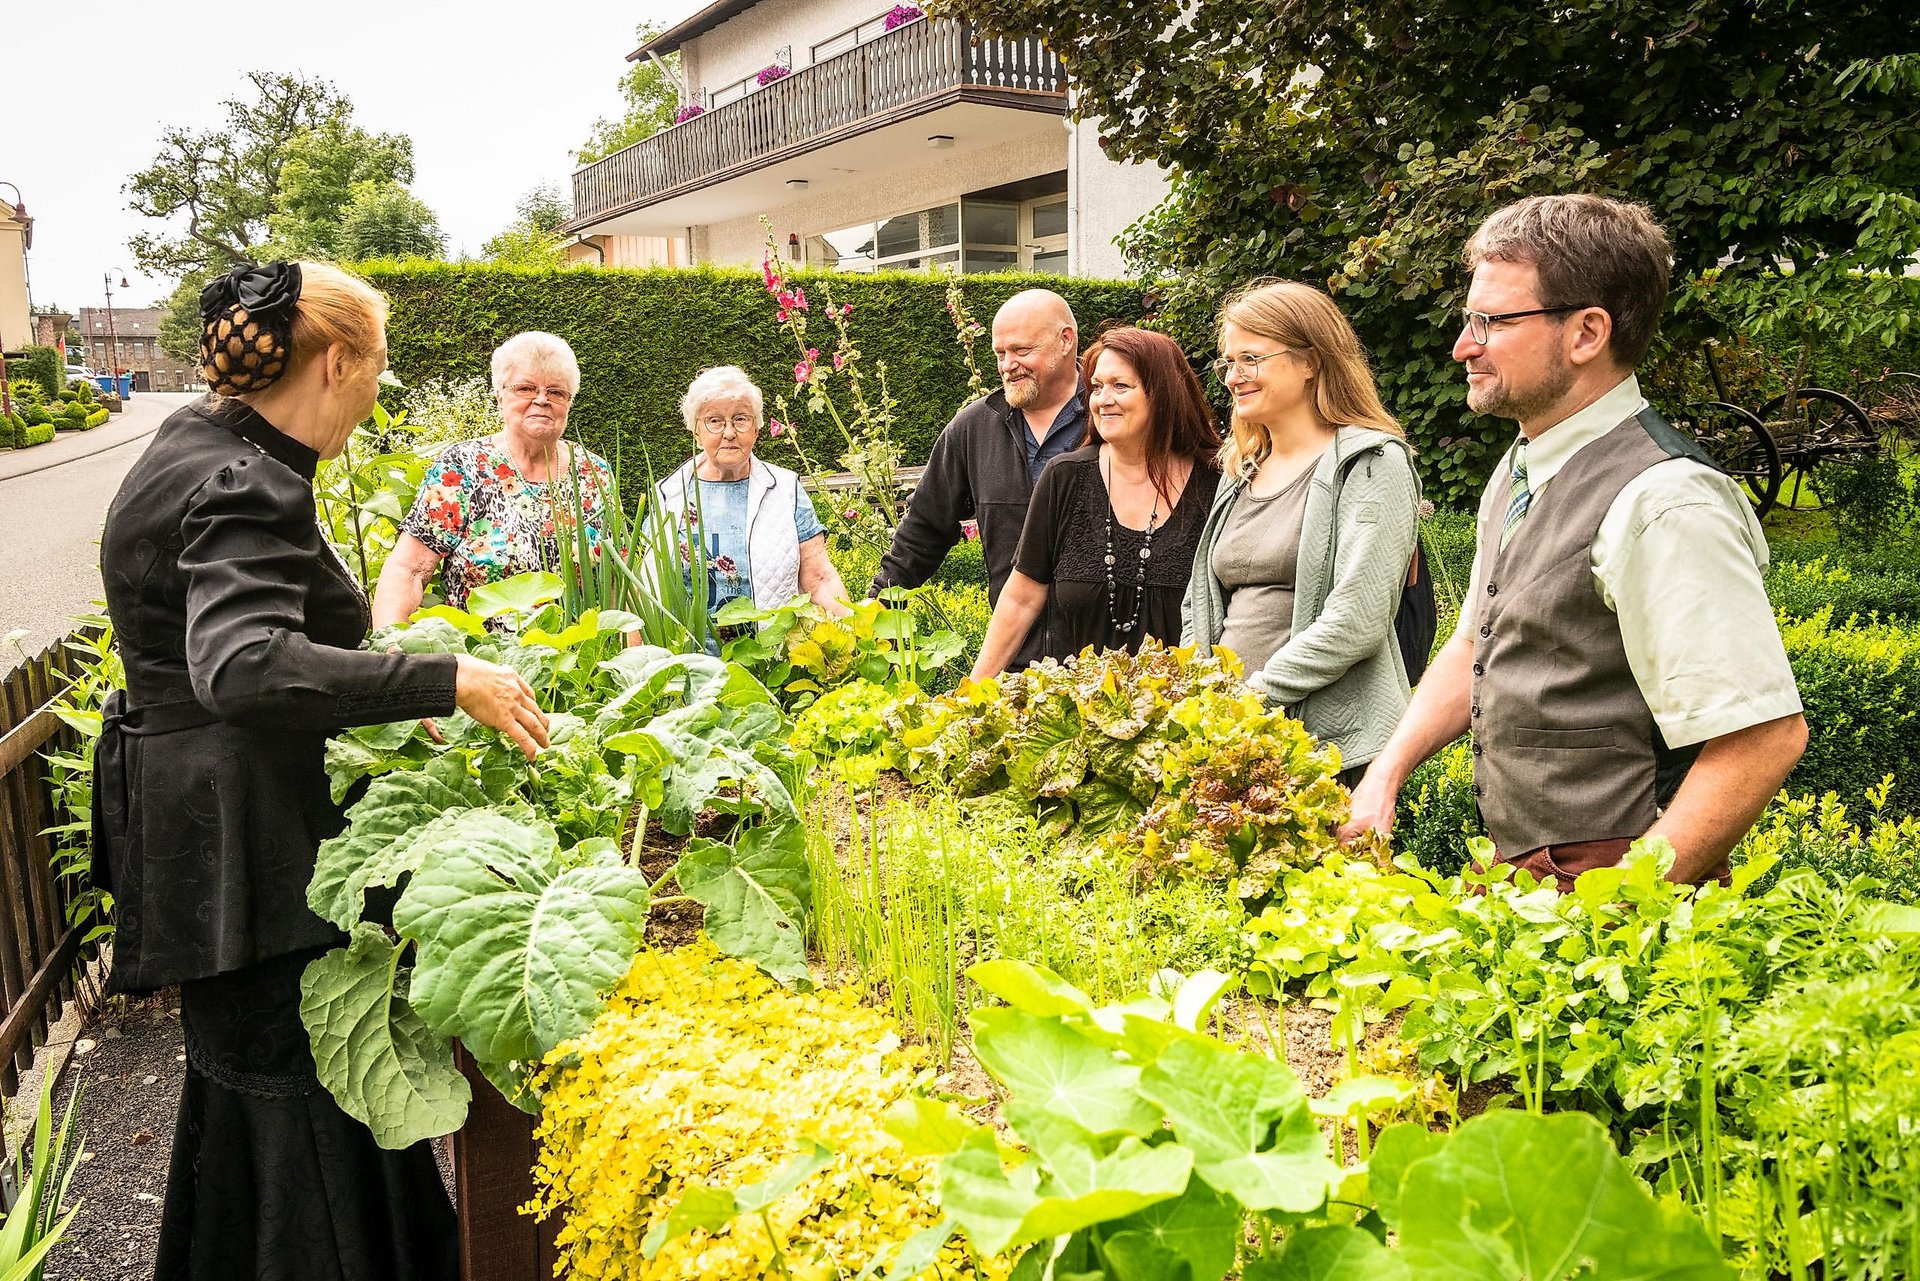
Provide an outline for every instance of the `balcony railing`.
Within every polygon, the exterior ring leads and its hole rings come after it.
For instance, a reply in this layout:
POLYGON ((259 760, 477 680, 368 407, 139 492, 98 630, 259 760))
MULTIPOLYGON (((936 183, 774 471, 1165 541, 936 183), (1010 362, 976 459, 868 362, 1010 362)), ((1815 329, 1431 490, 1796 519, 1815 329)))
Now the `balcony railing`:
POLYGON ((745 172, 781 155, 949 100, 969 99, 1064 112, 1066 77, 1059 61, 1037 38, 999 39, 977 35, 972 22, 952 19, 920 20, 676 125, 574 173, 574 227, 704 185, 736 171, 745 172))

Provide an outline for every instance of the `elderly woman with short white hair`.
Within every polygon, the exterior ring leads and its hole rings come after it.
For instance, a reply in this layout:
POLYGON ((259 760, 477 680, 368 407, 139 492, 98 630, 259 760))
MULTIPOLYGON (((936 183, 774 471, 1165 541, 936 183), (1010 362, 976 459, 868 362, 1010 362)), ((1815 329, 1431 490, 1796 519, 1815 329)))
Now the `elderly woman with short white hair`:
POLYGON ((567 342, 550 333, 527 331, 509 338, 494 351, 491 363, 492 386, 502 425, 492 436, 455 443, 434 459, 381 573, 372 606, 375 628, 404 622, 420 607, 426 587, 440 571, 446 604, 462 609, 472 589, 522 573, 561 568, 559 538, 574 539, 573 516, 579 511, 592 555, 606 534, 605 505, 613 497, 613 473, 603 458, 563 440, 569 412, 580 386, 579 364, 567 342))
POLYGON ((824 528, 795 472, 759 459, 753 453, 764 423, 764 395, 740 367, 726 366, 706 369, 693 380, 681 402, 682 416, 695 438, 698 453, 657 486, 664 509, 674 514, 685 538, 698 532, 706 541, 710 612, 716 612, 729 600, 747 596, 761 609, 774 609, 803 593, 831 617, 850 613, 845 586, 828 553, 824 528))

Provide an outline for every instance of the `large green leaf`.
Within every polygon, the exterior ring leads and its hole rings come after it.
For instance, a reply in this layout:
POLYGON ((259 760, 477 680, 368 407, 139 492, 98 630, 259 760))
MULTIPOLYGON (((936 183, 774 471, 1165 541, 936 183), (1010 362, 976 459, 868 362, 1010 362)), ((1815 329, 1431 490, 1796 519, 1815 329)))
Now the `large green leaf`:
MULTIPOLYGON (((1415 1281, 1403 1254, 1388 1249, 1365 1231, 1350 1226, 1327 1225, 1301 1228, 1288 1236, 1277 1253, 1251 1262, 1242 1274, 1243 1281, 1415 1281)), ((1520 1281, 1516 1275, 1501 1281, 1520 1281)))
POLYGON ((1406 1173, 1414 1163, 1436 1153, 1445 1147, 1449 1136, 1431 1131, 1418 1124, 1404 1123, 1388 1127, 1377 1139, 1368 1163, 1369 1191, 1385 1223, 1390 1227, 1398 1227, 1400 1199, 1406 1173))
POLYGON ((1245 1216, 1233 1199, 1218 1193, 1197 1177, 1191 1177, 1183 1196, 1158 1202, 1104 1227, 1102 1248, 1116 1281, 1150 1281, 1154 1278, 1183 1276, 1192 1281, 1219 1281, 1233 1266, 1245 1216))
POLYGON ((1180 1142, 1193 1151, 1197 1175, 1250 1209, 1305 1213, 1319 1208, 1340 1178, 1340 1169, 1328 1158, 1325 1140, 1313 1123, 1303 1091, 1293 1073, 1284 1065, 1257 1055, 1239 1052, 1209 1037, 1184 1033, 1175 1036, 1141 1075, 1138 1092, 1163 1108, 1180 1142))
POLYGON ((1400 1250, 1412 1274, 1426 1281, 1565 1281, 1578 1275, 1583 1281, 1729 1281, 1734 1275, 1698 1217, 1677 1202, 1658 1200, 1619 1157, 1598 1120, 1579 1112, 1540 1116, 1502 1110, 1472 1119, 1455 1132, 1438 1153, 1413 1163, 1406 1171, 1399 1196, 1400 1250))
POLYGON ((309 1033, 317 1075, 343 1110, 368 1126, 380 1146, 398 1150, 422 1139, 451 1133, 465 1121, 471 1088, 454 1064, 450 1040, 431 1031, 405 999, 406 973, 395 965, 399 950, 378 926, 363 924, 353 928, 349 947, 332 951, 309 964, 301 980, 300 1016, 309 1033))
POLYGON ((977 1010, 972 1017, 976 1053, 982 1064, 1010 1089, 1015 1100, 1033 1113, 1048 1112, 1069 1120, 1096 1136, 1121 1134, 1147 1136, 1161 1127, 1161 1113, 1137 1091, 1142 1070, 1117 1058, 1110 1049, 1055 1017, 1041 1017, 1008 1007, 977 1010))
POLYGON ((460 1038, 477 1059, 495 1064, 536 1061, 561 1041, 584 1031, 603 1007, 602 993, 624 976, 644 939, 650 888, 641 873, 621 863, 612 843, 592 842, 563 853, 551 826, 473 810, 429 851, 393 910, 395 929, 420 945, 410 1000, 433 1029, 460 1038))
POLYGON ((566 585, 559 575, 551 572, 528 572, 475 588, 468 597, 467 611, 486 621, 507 612, 524 615, 531 614, 545 605, 563 599, 566 585))
POLYGON ((673 873, 683 892, 705 906, 704 929, 718 948, 729 955, 751 960, 775 977, 789 983, 807 978, 804 922, 813 895, 803 833, 795 822, 749 827, 734 846, 702 838, 690 842, 673 873))
POLYGON ((362 916, 364 890, 373 885, 396 885, 399 876, 417 866, 416 837, 444 812, 486 805, 488 799, 478 785, 456 771, 459 761, 443 767, 387 775, 376 779, 349 812, 348 830, 320 844, 307 892, 307 904, 316 914, 343 929, 350 929, 362 916))
POLYGON ((1008 776, 1014 787, 1025 797, 1063 796, 1084 779, 1089 761, 1089 749, 1079 712, 1067 694, 1059 691, 1030 707, 1014 738, 1012 754, 1007 763, 1008 776))
POLYGON ((1181 1195, 1191 1171, 1191 1154, 1177 1145, 1150 1147, 1129 1136, 1105 1156, 1088 1145, 1091 1136, 1082 1138, 1077 1160, 1073 1142, 1053 1134, 1048 1154, 1056 1164, 1044 1177, 1033 1160, 1009 1170, 1003 1167, 992 1134, 983 1129, 939 1165, 939 1203, 963 1228, 978 1250, 994 1255, 1014 1245, 1066 1235, 1091 1225, 1125 1217, 1156 1203, 1181 1195))

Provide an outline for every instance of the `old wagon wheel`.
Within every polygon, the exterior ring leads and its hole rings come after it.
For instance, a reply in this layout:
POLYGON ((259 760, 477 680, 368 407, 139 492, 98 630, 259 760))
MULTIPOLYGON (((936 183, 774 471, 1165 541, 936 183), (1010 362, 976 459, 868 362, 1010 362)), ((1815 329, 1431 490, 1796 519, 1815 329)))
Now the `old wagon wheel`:
POLYGON ((1690 404, 1678 419, 1708 454, 1737 482, 1754 507, 1756 518, 1764 518, 1775 504, 1783 479, 1781 454, 1773 438, 1759 417, 1736 405, 1718 400, 1690 404))
POLYGON ((1820 463, 1836 456, 1875 451, 1879 446, 1878 436, 1863 409, 1851 398, 1825 387, 1803 387, 1794 392, 1791 406, 1785 395, 1772 398, 1758 413, 1776 439, 1783 468, 1782 485, 1788 507, 1801 507, 1804 494, 1811 497, 1806 506, 1818 507, 1824 504, 1810 483, 1820 463))
POLYGON ((1861 389, 1861 402, 1870 422, 1878 434, 1882 451, 1892 457, 1920 450, 1920 373, 1905 371, 1889 371, 1861 389))

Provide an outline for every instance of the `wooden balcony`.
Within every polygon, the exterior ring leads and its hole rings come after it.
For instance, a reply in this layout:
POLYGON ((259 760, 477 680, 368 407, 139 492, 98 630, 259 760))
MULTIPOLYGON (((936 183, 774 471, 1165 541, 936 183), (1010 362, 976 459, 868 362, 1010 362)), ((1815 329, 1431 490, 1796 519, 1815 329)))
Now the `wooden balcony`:
POLYGON ((1066 78, 1058 59, 1035 37, 999 39, 979 35, 971 22, 953 19, 919 20, 821 63, 797 71, 728 104, 710 110, 577 171, 573 176, 574 216, 568 230, 582 230, 601 220, 753 171, 781 159, 958 101, 1065 114, 1066 78))

